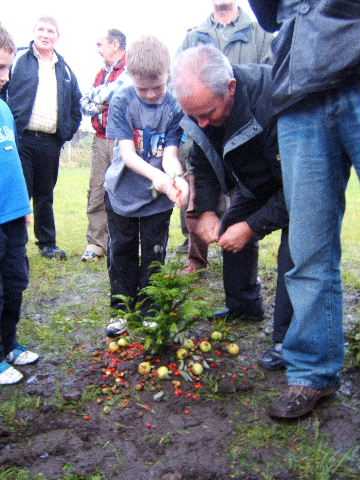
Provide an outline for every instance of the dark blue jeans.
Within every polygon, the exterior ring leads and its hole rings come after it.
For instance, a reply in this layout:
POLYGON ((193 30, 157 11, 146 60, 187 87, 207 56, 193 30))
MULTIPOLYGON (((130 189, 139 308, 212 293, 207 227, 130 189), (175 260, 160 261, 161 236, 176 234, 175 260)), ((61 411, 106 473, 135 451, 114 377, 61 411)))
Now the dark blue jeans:
MULTIPOLYGON (((226 306, 232 311, 256 316, 262 312, 262 303, 260 283, 258 279, 258 258, 259 242, 255 239, 247 244, 241 251, 234 253, 223 250, 223 276, 226 306)), ((281 238, 277 258, 277 283, 275 301, 273 331, 273 342, 278 343, 282 342, 287 331, 292 317, 292 308, 285 284, 285 274, 293 265, 289 253, 287 228, 281 231, 281 238)), ((231 197, 231 203, 222 220, 221 232, 225 231, 230 225, 243 221, 263 206, 266 201, 244 199, 240 192, 235 191, 231 197)))
POLYGON ((19 151, 29 195, 33 200, 34 222, 34 232, 39 248, 46 246, 56 246, 56 233, 53 206, 53 193, 58 177, 59 161, 61 146, 59 141, 56 135, 50 135, 41 133, 37 134, 25 130, 19 144, 19 151))
POLYGON ((355 84, 313 95, 281 115, 278 125, 279 141, 284 181, 284 190, 290 218, 289 231, 290 251, 294 266, 286 275, 287 286, 294 311, 293 318, 284 342, 284 357, 288 364, 288 380, 290 385, 301 385, 324 389, 336 384, 343 364, 344 346, 342 323, 342 289, 340 265, 341 257, 341 229, 345 206, 345 192, 352 164, 360 176, 360 81, 355 84))
POLYGON ((28 283, 28 263, 25 246, 27 241, 27 232, 24 217, 0 225, 0 334, 1 340, 0 347, 0 361, 13 349, 16 342, 16 328, 19 320, 22 300, 22 294, 28 283))

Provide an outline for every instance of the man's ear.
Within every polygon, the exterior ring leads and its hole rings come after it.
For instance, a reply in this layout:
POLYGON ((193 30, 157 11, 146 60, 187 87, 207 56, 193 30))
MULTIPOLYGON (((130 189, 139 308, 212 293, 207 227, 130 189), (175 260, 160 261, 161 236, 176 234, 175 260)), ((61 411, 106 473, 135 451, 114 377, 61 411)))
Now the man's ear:
POLYGON ((229 80, 228 85, 228 90, 231 96, 235 96, 236 88, 236 81, 233 77, 233 79, 229 80))

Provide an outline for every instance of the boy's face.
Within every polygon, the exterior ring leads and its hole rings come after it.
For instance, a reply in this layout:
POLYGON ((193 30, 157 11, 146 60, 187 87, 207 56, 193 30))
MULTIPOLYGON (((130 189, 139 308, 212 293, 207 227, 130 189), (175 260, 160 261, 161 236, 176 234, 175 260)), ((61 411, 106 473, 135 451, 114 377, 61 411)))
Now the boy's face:
POLYGON ((0 91, 1 91, 9 79, 9 74, 12 63, 14 58, 14 54, 7 51, 8 50, 0 49, 0 91))
POLYGON ((139 96, 143 100, 148 103, 155 104, 161 103, 166 93, 167 89, 168 77, 167 73, 159 76, 155 79, 140 76, 136 75, 132 78, 134 86, 139 96))

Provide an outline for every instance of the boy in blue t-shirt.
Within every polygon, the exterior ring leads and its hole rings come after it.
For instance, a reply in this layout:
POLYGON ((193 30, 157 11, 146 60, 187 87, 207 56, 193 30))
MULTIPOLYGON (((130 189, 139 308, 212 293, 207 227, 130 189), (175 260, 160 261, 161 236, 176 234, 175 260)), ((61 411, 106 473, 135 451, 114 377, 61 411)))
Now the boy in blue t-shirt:
MULTIPOLYGON (((119 294, 129 296, 136 302, 139 290, 147 285, 152 271, 150 264, 155 261, 163 263, 165 259, 170 219, 174 203, 181 207, 186 206, 188 194, 188 185, 182 176, 183 172, 178 157, 178 147, 181 135, 179 124, 182 113, 174 98, 167 90, 170 65, 170 57, 167 48, 155 37, 149 36, 142 38, 133 44, 128 51, 128 72, 133 82, 132 86, 118 90, 114 95, 110 104, 109 116, 106 134, 108 138, 115 140, 114 159, 105 176, 106 203, 108 219, 109 241, 108 263, 111 288, 111 305, 121 310, 122 304, 117 297, 119 294)), ((119 321, 110 325, 107 330, 109 336, 121 333, 123 322, 119 321)))
MULTIPOLYGON (((28 264, 25 245, 27 241, 26 216, 31 212, 27 190, 21 164, 15 143, 14 120, 9 108, 4 101, 0 100, 0 385, 7 385, 16 383, 23 378, 22 373, 10 364, 20 366, 33 363, 38 359, 38 355, 16 342, 16 328, 19 320, 22 300, 22 294, 28 283, 28 264)), ((9 72, 15 53, 15 46, 9 35, 0 25, 0 91, 4 88, 9 78, 9 72)))

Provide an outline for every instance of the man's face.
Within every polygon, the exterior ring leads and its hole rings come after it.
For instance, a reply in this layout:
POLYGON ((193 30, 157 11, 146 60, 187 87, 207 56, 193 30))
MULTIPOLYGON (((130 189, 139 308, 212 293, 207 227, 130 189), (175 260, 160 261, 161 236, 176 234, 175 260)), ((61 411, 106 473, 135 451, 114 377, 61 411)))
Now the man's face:
POLYGON ((8 50, 0 49, 0 91, 1 91, 9 79, 9 74, 12 63, 14 58, 14 54, 7 51, 8 50))
POLYGON ((137 76, 132 76, 133 83, 139 97, 143 99, 146 103, 156 104, 161 103, 165 95, 167 90, 168 74, 160 75, 155 79, 137 76))
POLYGON ((119 49, 119 45, 117 41, 111 41, 106 36, 99 39, 96 44, 98 51, 100 55, 104 60, 107 65, 112 65, 117 57, 118 52, 121 51, 125 53, 123 50, 119 49))
POLYGON ((181 105, 186 114, 194 118, 197 122, 200 128, 205 128, 208 126, 220 127, 230 115, 234 101, 234 97, 236 88, 236 82, 234 79, 229 81, 227 92, 224 96, 219 96, 215 94, 209 88, 198 82, 193 90, 193 95, 190 97, 186 97, 180 100, 181 105))
POLYGON ((59 37, 56 27, 52 24, 47 22, 39 21, 36 25, 34 29, 34 42, 37 49, 41 52, 47 52, 52 53, 55 47, 55 45, 59 37))
POLYGON ((225 11, 232 10, 236 4, 236 0, 213 0, 213 4, 214 10, 219 11, 225 11))

